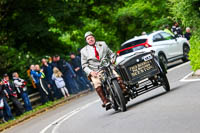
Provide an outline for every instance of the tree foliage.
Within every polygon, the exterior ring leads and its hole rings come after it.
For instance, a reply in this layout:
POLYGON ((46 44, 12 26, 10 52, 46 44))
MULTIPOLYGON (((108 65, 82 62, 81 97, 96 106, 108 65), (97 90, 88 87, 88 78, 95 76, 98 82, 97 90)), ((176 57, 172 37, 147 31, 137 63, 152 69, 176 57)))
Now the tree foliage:
POLYGON ((137 35, 139 35, 144 31, 149 32, 160 29, 163 25, 171 23, 171 17, 169 12, 168 1, 162 0, 84 0, 0 0, 0 51, 2 55, 0 58, 2 64, 0 73, 16 71, 24 72, 22 67, 26 67, 36 60, 30 61, 30 59, 25 58, 28 55, 38 60, 38 57, 46 55, 61 54, 59 55, 67 56, 71 51, 76 52, 77 48, 85 47, 84 33, 87 31, 93 31, 97 40, 105 40, 108 45, 115 51, 119 49, 121 43, 137 35), (20 55, 24 58, 16 58, 20 55))
POLYGON ((114 16, 116 22, 118 27, 117 29, 119 37, 124 41, 135 36, 135 35, 139 35, 144 31, 148 32, 152 32, 153 30, 157 30, 162 26, 169 23, 168 15, 169 16, 168 8, 166 8, 167 4, 167 2, 163 0, 138 0, 136 1, 132 1, 126 2, 125 6, 119 8, 114 16))
POLYGON ((190 41, 191 47, 190 54, 189 52, 190 57, 189 57, 191 61, 192 69, 195 70, 200 69, 200 32, 200 1, 198 0, 170 0, 170 8, 171 12, 174 16, 176 20, 181 20, 182 24, 186 27, 191 27, 193 32, 193 35, 190 41))

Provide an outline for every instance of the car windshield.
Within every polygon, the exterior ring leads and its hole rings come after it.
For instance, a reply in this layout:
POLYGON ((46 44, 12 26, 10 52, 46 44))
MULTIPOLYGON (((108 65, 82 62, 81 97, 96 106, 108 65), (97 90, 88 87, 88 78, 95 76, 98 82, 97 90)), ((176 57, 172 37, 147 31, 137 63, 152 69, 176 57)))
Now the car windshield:
MULTIPOLYGON (((121 50, 134 46, 140 44, 144 43, 148 40, 146 39, 139 39, 141 40, 137 40, 130 42, 129 42, 123 45, 120 49, 121 50)), ((143 45, 139 45, 141 46, 134 47, 130 49, 125 50, 120 52, 120 55, 124 55, 129 53, 137 51, 142 49, 146 47, 143 45)))

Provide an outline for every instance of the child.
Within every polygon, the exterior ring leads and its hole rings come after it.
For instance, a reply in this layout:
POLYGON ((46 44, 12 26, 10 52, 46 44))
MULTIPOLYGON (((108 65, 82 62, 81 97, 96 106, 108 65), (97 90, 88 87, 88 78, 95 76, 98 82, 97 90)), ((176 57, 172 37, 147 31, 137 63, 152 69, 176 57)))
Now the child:
POLYGON ((70 95, 69 94, 69 93, 65 85, 64 79, 62 77, 62 73, 57 69, 59 68, 54 67, 53 70, 52 80, 54 80, 56 85, 58 89, 61 89, 61 91, 64 97, 65 98, 70 95))

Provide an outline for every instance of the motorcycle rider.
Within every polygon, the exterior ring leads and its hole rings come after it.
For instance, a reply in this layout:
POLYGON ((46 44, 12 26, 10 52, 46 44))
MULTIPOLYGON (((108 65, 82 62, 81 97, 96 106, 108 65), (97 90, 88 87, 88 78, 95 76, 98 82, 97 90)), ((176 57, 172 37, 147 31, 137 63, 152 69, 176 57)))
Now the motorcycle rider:
MULTIPOLYGON (((85 33, 85 39, 87 44, 85 47, 81 49, 81 62, 83 70, 85 71, 88 77, 93 83, 97 93, 101 99, 103 103, 102 106, 105 107, 109 106, 110 104, 109 100, 107 99, 106 98, 104 93, 103 90, 100 79, 101 74, 98 70, 102 59, 106 57, 112 59, 115 55, 109 48, 105 42, 103 41, 96 41, 96 40, 92 32, 89 31, 85 33)), ((113 71, 117 78, 120 86, 125 93, 126 89, 121 79, 117 73, 113 70, 113 71)))

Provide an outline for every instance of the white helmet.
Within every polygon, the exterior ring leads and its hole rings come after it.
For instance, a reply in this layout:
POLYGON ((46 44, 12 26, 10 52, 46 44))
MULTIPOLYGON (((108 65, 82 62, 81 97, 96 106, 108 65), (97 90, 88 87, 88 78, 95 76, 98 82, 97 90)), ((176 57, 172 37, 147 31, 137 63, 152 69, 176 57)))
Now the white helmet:
POLYGON ((90 36, 90 35, 94 36, 92 32, 91 31, 87 31, 89 32, 86 32, 84 37, 85 37, 86 40, 86 37, 90 36))

